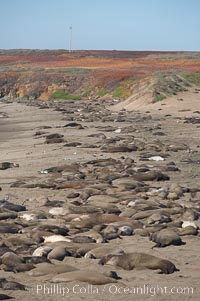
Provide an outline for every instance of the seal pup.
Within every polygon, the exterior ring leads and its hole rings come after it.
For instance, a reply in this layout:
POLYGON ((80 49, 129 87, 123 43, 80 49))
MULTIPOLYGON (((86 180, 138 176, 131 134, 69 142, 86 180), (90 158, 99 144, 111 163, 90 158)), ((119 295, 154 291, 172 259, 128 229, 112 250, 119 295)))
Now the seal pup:
POLYGON ((135 252, 136 253, 132 253, 120 255, 113 255, 111 254, 107 256, 102 257, 102 258, 99 263, 103 265, 106 264, 117 266, 122 268, 125 270, 132 270, 136 268, 144 268, 156 270, 161 270, 161 273, 166 274, 170 274, 176 271, 177 271, 177 269, 173 263, 167 260, 161 259, 152 255, 147 254, 143 253, 139 253, 135 252))

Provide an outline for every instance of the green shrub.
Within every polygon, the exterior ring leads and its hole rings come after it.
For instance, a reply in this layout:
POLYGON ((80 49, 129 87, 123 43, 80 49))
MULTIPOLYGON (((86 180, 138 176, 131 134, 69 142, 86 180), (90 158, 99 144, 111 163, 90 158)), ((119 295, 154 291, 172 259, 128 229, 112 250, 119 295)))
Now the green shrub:
POLYGON ((107 91, 106 90, 102 88, 102 90, 101 88, 98 92, 98 95, 101 97, 105 96, 107 93, 107 91))
POLYGON ((50 99, 56 99, 71 100, 77 100, 81 98, 80 95, 78 95, 68 94, 63 91, 55 91, 55 92, 51 94, 50 99))
POLYGON ((198 72, 182 72, 181 75, 183 78, 192 84, 199 86, 200 86, 200 73, 198 72))
POLYGON ((162 94, 156 94, 155 97, 155 102, 161 101, 166 98, 166 96, 162 94))
POLYGON ((124 93, 124 91, 122 87, 117 87, 114 93, 113 92, 113 97, 118 98, 123 97, 124 93))
POLYGON ((92 88, 87 88, 82 95, 84 97, 89 97, 92 91, 92 88))

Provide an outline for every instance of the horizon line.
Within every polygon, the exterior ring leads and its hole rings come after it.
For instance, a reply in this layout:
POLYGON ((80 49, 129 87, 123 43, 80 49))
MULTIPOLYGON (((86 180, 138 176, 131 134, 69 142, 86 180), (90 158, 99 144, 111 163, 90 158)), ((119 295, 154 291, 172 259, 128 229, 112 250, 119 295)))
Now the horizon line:
MULTIPOLYGON (((200 50, 151 50, 148 49, 144 50, 138 50, 112 49, 72 49, 71 52, 88 51, 97 51, 118 52, 200 52, 200 50)), ((45 51, 65 51, 70 53, 70 51, 69 49, 59 48, 0 48, 0 51, 5 50, 3 51, 16 50, 28 50, 45 51)))

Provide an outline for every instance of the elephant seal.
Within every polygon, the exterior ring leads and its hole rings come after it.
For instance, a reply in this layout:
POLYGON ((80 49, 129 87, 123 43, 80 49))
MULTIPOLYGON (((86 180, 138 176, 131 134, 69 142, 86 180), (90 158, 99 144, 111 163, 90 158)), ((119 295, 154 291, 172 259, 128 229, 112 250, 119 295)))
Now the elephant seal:
POLYGON ((63 134, 55 133, 51 134, 50 134, 46 136, 46 139, 51 139, 62 138, 65 136, 63 134))
POLYGON ((69 256, 72 254, 68 252, 65 247, 61 246, 56 246, 58 247, 53 248, 53 250, 51 250, 48 254, 47 258, 50 260, 55 259, 61 261, 66 257, 64 256, 69 256))
POLYGON ((75 122, 71 122, 67 124, 62 127, 67 128, 69 127, 70 128, 84 129, 84 127, 80 124, 75 122))
POLYGON ((79 236, 74 236, 76 237, 72 238, 72 242, 77 243, 95 243, 95 240, 92 238, 88 236, 84 235, 77 235, 79 236))
POLYGON ((24 258, 23 256, 24 262, 28 264, 28 263, 35 264, 43 263, 44 262, 51 263, 51 262, 47 257, 43 256, 25 256, 24 258))
POLYGON ((79 170, 79 165, 76 163, 74 163, 70 165, 67 164, 56 166, 51 167, 40 171, 40 173, 44 174, 55 173, 60 173, 64 171, 67 172, 78 172, 79 170))
POLYGON ((110 255, 110 254, 114 255, 118 255, 123 254, 125 253, 123 249, 119 247, 109 246, 104 246, 96 248, 95 248, 87 252, 84 257, 87 258, 100 259, 104 256, 110 255))
POLYGON ((11 250, 13 249, 8 248, 4 243, 2 245, 1 243, 0 250, 0 264, 2 260, 1 261, 1 256, 6 253, 9 252, 13 252, 13 253, 15 252, 11 250))
POLYGON ((198 220, 199 216, 199 213, 190 208, 185 208, 183 213, 182 215, 182 219, 186 221, 193 221, 198 220))
POLYGON ((137 149, 137 146, 133 145, 129 146, 124 145, 121 145, 117 146, 110 146, 105 149, 105 152, 110 153, 126 152, 130 152, 137 151, 138 147, 137 149))
POLYGON ((26 211, 26 207, 22 205, 15 204, 6 200, 0 200, 0 206, 1 208, 5 208, 9 210, 17 212, 22 211, 26 211))
MULTIPOLYGON (((99 232, 94 230, 95 229, 93 229, 89 230, 89 231, 77 234, 75 236, 72 240, 74 242, 79 242, 76 238, 80 237, 85 238, 83 237, 89 238, 88 242, 92 242, 101 243, 105 242, 104 238, 99 232)), ((80 239, 80 243, 85 243, 83 242, 87 243, 87 240, 82 239, 81 241, 80 239)))
POLYGON ((27 212, 18 215, 19 218, 24 220, 27 221, 37 221, 47 219, 47 216, 42 212, 26 211, 27 212))
POLYGON ((13 219, 17 218, 17 214, 12 212, 13 211, 8 210, 5 208, 0 208, 0 221, 3 220, 13 219))
POLYGON ((71 239, 68 238, 61 235, 53 235, 49 236, 45 236, 43 237, 44 241, 44 243, 55 242, 63 241, 70 242, 71 242, 71 239))
POLYGON ((9 233, 14 234, 18 233, 18 232, 20 228, 20 227, 14 224, 8 223, 0 222, 0 233, 9 233))
POLYGON ((179 229, 178 228, 178 233, 180 236, 189 235, 198 235, 198 230, 195 228, 191 226, 187 226, 187 227, 179 229))
POLYGON ((29 247, 37 244, 36 243, 35 241, 24 236, 21 235, 23 234, 18 235, 16 234, 12 236, 7 238, 6 240, 5 238, 5 244, 9 247, 27 246, 29 247))
POLYGON ((93 285, 102 285, 110 283, 115 283, 118 281, 115 279, 110 277, 96 271, 80 270, 82 271, 77 271, 65 273, 53 277, 52 282, 58 283, 63 282, 68 282, 77 281, 86 282, 93 285))
POLYGON ((0 294, 0 300, 5 300, 12 299, 14 298, 5 294, 0 294))
POLYGON ((47 246, 41 246, 37 248, 36 248, 33 253, 32 256, 39 256, 37 257, 47 256, 49 252, 53 251, 51 250, 53 249, 47 246))
POLYGON ((8 280, 4 278, 0 278, 0 288, 4 290, 25 290, 25 286, 23 284, 13 281, 8 281, 8 280))
POLYGON ((26 263, 28 264, 23 263, 21 264, 15 265, 5 266, 7 265, 2 265, 1 267, 4 271, 9 272, 19 273, 22 272, 30 271, 30 270, 35 268, 36 267, 32 264, 26 263))
POLYGON ((102 258, 99 263, 103 265, 106 264, 117 266, 122 268, 126 270, 132 270, 136 268, 146 268, 156 270, 161 270, 161 273, 166 274, 170 274, 176 271, 177 271, 177 269, 173 263, 167 260, 161 259, 152 255, 147 254, 143 253, 139 253, 135 252, 136 253, 132 253, 120 255, 110 255, 102 257, 102 258))
POLYGON ((62 273, 67 273, 69 272, 78 270, 78 269, 72 266, 65 264, 56 264, 42 263, 40 264, 39 264, 33 269, 27 272, 28 275, 30 276, 37 277, 41 276, 50 275, 51 278, 53 274, 54 275, 62 273))
POLYGON ((139 172, 133 175, 133 178, 137 181, 166 181, 170 180, 170 177, 169 176, 162 173, 158 171, 149 171, 147 172, 139 172))
POLYGON ((150 236, 150 240, 156 243, 155 247, 165 247, 171 245, 176 245, 176 246, 185 244, 181 239, 180 237, 175 231, 167 229, 163 229, 159 231, 151 234, 150 236))
POLYGON ((198 229, 198 228, 197 224, 193 221, 183 221, 182 226, 182 228, 190 227, 194 227, 192 228, 198 229))
POLYGON ((1 263, 5 265, 15 265, 23 263, 23 259, 14 253, 12 252, 8 252, 4 253, 1 257, 1 263))
POLYGON ((6 252, 1 258, 2 265, 2 269, 5 271, 16 272, 14 273, 21 272, 22 272, 30 270, 34 268, 35 267, 33 264, 25 263, 24 259, 19 257, 19 256, 11 252, 6 252))
POLYGON ((0 164, 0 170, 5 170, 9 168, 18 167, 19 167, 19 164, 8 162, 3 162, 1 163, 0 164))
POLYGON ((45 143, 48 144, 60 143, 64 142, 64 139, 62 138, 46 138, 46 139, 45 143))

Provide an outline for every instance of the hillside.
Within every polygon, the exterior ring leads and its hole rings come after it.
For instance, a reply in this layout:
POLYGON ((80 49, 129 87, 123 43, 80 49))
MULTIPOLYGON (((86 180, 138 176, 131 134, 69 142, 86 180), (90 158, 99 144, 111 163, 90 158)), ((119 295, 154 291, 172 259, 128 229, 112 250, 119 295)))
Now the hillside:
POLYGON ((14 98, 47 100, 54 99, 110 99, 125 100, 129 103, 139 98, 146 103, 146 99, 151 102, 159 101, 178 92, 186 91, 191 84, 200 84, 200 52, 161 52, 139 51, 75 51, 71 53, 64 50, 0 50, 0 97, 8 99, 16 99, 14 98))

